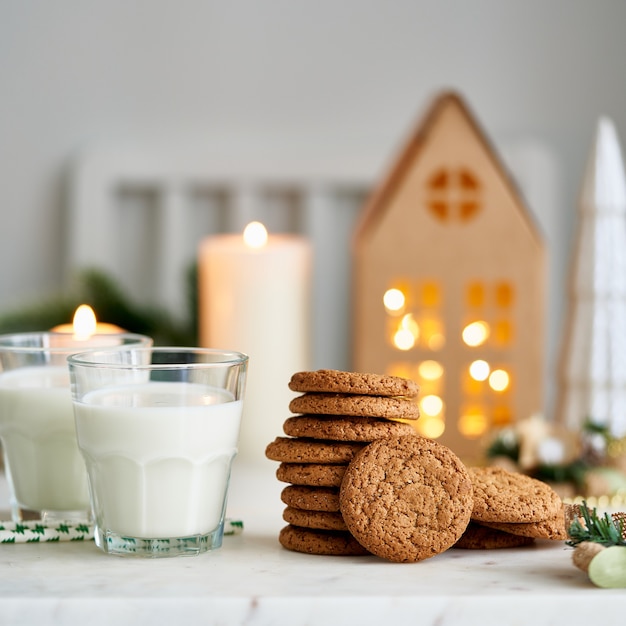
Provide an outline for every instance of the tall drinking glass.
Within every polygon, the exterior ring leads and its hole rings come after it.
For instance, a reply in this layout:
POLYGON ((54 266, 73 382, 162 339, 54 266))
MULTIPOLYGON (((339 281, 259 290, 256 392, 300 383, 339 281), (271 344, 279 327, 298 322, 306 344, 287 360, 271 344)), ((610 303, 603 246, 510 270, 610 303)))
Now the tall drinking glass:
POLYGON ((67 361, 68 356, 75 352, 100 348, 115 349, 130 345, 151 346, 152 340, 146 336, 128 333, 94 335, 86 340, 76 340, 72 334, 47 332, 0 334, 0 434, 10 495, 13 521, 20 521, 24 516, 40 518, 45 521, 60 520, 90 520, 90 506, 85 465, 77 446, 67 361))
POLYGON ((222 543, 225 510, 232 461, 236 454, 246 381, 248 357, 240 353, 198 348, 166 348, 130 349, 79 354, 69 358, 78 445, 86 461, 95 523, 95 542, 104 552, 121 555, 156 556, 192 555, 219 548, 222 543))

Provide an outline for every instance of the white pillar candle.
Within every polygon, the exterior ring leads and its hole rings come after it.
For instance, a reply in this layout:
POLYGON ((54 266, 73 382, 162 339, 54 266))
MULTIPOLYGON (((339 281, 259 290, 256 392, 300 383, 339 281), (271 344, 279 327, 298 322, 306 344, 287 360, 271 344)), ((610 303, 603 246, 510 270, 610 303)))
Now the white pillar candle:
POLYGON ((263 245, 247 240, 240 234, 210 236, 201 242, 199 252, 199 320, 200 342, 203 347, 237 350, 245 353, 250 357, 245 401, 239 441, 239 459, 257 462, 265 458, 265 447, 277 436, 283 435, 282 424, 289 414, 288 403, 294 395, 288 388, 289 379, 294 372, 310 369, 310 319, 311 247, 306 239, 292 235, 270 235, 263 245))

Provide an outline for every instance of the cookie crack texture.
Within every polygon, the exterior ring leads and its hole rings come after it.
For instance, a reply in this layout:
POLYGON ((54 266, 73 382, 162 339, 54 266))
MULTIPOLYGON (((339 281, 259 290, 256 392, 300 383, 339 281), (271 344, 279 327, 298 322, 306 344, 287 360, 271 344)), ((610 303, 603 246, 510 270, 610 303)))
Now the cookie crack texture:
POLYGON ((414 562, 429 558, 451 547, 459 538, 469 522, 473 504, 472 486, 469 472, 450 449, 429 439, 412 435, 378 440, 358 452, 347 468, 340 490, 340 509, 347 526, 356 539, 372 553, 395 562, 414 562))
POLYGON ((519 473, 513 473, 498 467, 482 467, 469 469, 473 485, 474 493, 474 505, 472 515, 474 521, 518 523, 525 522, 540 522, 551 518, 559 514, 562 504, 559 497, 548 484, 519 473))

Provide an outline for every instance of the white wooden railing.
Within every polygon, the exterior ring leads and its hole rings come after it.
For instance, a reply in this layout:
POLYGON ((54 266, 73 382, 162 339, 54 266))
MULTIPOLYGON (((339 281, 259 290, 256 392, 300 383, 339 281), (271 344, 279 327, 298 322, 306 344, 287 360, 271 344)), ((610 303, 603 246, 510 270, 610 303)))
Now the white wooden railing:
MULTIPOLYGON (((97 267, 109 273, 135 301, 164 307, 176 315, 187 315, 186 273, 196 260, 199 241, 211 233, 240 232, 251 219, 261 220, 271 232, 294 232, 310 238, 313 248, 312 367, 350 368, 350 290, 352 232, 370 190, 384 174, 385 159, 367 161, 362 158, 308 162, 304 159, 249 157, 226 158, 202 151, 114 147, 96 148, 86 152, 72 163, 69 180, 68 231, 66 266, 68 275, 78 268, 97 267)), ((549 223, 554 186, 553 171, 545 167, 546 155, 536 144, 516 144, 505 149, 505 157, 532 209, 544 213, 542 221, 549 223)))

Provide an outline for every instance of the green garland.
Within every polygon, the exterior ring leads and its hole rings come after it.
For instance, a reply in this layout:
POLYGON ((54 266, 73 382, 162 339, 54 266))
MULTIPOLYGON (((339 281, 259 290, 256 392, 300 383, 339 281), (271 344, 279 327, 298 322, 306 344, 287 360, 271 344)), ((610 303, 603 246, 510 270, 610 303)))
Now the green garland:
POLYGON ((189 320, 175 319, 164 310, 154 307, 143 307, 130 301, 110 276, 97 269, 86 269, 77 273, 69 290, 65 293, 51 297, 16 310, 0 315, 0 333, 24 332, 47 330, 57 325, 70 322, 77 307, 81 304, 88 304, 95 310, 99 320, 117 325, 130 332, 144 334, 153 338, 156 345, 183 346, 194 346, 198 345, 197 296, 197 269, 195 265, 188 272, 189 320))

